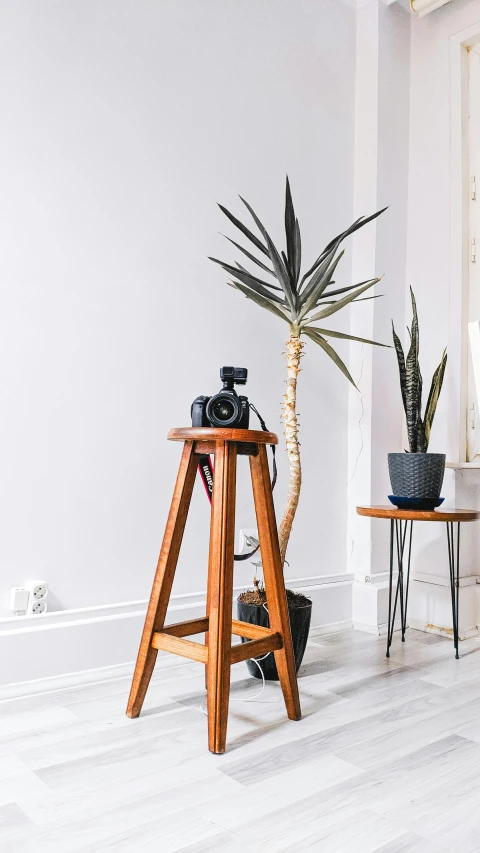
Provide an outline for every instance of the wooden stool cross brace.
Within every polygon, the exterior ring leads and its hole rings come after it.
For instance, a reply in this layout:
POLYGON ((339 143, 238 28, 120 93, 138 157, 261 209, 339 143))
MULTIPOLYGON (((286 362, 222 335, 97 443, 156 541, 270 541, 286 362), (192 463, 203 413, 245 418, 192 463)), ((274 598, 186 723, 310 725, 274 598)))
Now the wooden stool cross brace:
POLYGON ((300 720, 301 714, 290 627, 267 458, 266 444, 277 444, 277 435, 263 431, 207 428, 171 429, 168 439, 185 442, 147 612, 128 703, 127 716, 134 718, 140 714, 159 649, 204 663, 206 671, 209 750, 215 753, 225 753, 231 664, 273 652, 289 719, 300 720), (211 517, 206 616, 165 627, 165 619, 194 484, 199 456, 214 453, 215 468, 211 517), (232 619, 236 468, 237 454, 249 456, 270 626, 265 628, 232 619), (184 638, 205 631, 205 645, 184 638), (231 646, 231 634, 247 638, 250 642, 231 646))

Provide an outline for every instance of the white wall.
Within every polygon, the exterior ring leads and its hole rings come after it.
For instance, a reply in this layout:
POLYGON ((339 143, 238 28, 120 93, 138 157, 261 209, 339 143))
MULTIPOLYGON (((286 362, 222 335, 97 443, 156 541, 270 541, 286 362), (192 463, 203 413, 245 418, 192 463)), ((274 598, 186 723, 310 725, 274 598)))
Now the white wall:
MULTIPOLYGON (((225 286, 223 273, 207 261, 207 254, 234 257, 218 231, 233 233, 214 204, 219 200, 240 214, 239 192, 249 200, 276 237, 281 240, 284 175, 289 171, 308 259, 352 219, 355 41, 355 13, 339 0, 140 0, 85 0, 78 2, 18 0, 0 3, 0 185, 0 211, 2 304, 0 315, 1 460, 0 615, 8 616, 7 590, 35 575, 50 583, 52 607, 60 610, 144 599, 149 592, 181 448, 165 441, 168 428, 188 424, 190 401, 198 394, 219 390, 218 369, 223 362, 248 366, 250 375, 247 391, 273 430, 280 431, 279 413, 285 364, 281 354, 287 328, 225 286)), ((302 504, 291 541, 289 577, 318 577, 345 572, 347 383, 319 349, 308 342, 298 391, 305 465, 302 504)), ((209 506, 197 488, 175 588, 177 594, 204 590, 209 506)), ((252 503, 243 466, 237 516, 238 526, 253 526, 252 503)), ((277 511, 281 510, 286 487, 285 457, 280 448, 277 511)), ((249 582, 249 565, 237 569, 236 585, 249 582)), ((350 282, 348 257, 338 282, 350 282)))
MULTIPOLYGON (((410 13, 396 4, 386 6, 379 0, 372 0, 357 12, 357 76, 355 200, 356 214, 360 214, 368 201, 376 209, 388 208, 378 219, 375 229, 361 231, 355 239, 353 266, 357 278, 364 278, 368 268, 374 267, 382 279, 374 291, 382 297, 358 306, 351 313, 351 329, 359 336, 391 344, 391 318, 401 329, 404 317, 410 80, 409 71, 410 13)), ((362 394, 351 391, 349 414, 349 467, 347 556, 349 568, 356 574, 353 592, 353 622, 356 627, 375 632, 384 630, 388 609, 388 585, 385 574, 388 567, 388 524, 356 515, 356 505, 384 504, 390 491, 387 461, 387 453, 401 449, 403 412, 394 350, 364 346, 360 358, 352 347, 351 364, 362 394)))
MULTIPOLYGON (((452 250, 451 239, 451 110, 460 97, 459 91, 451 92, 450 51, 451 36, 480 21, 480 0, 453 0, 449 4, 423 19, 414 19, 412 30, 411 57, 410 165, 409 180, 408 241, 407 276, 416 293, 421 325, 421 350, 425 382, 439 362, 443 348, 449 344, 451 351, 459 337, 459 319, 456 307, 461 300, 463 283, 459 275, 452 279, 450 264, 452 250)), ((447 445, 450 453, 455 453, 458 440, 458 424, 455 437, 449 435, 452 408, 457 409, 461 382, 459 367, 456 361, 447 368, 445 388, 440 399, 430 445, 432 452, 444 450, 447 445)), ((451 359, 457 357, 450 351, 451 359)))
MULTIPOLYGON (((420 325, 420 355, 425 386, 429 387, 431 376, 440 359, 443 348, 448 345, 449 358, 444 385, 432 431, 430 451, 446 452, 455 463, 462 451, 462 419, 466 414, 461 408, 461 324, 462 280, 461 271, 453 272, 452 253, 462 252, 462 247, 452 243, 451 205, 456 201, 452 196, 451 139, 451 111, 459 105, 460 92, 451 88, 451 40, 454 35, 480 21, 480 0, 453 0, 448 4, 425 18, 413 20, 411 49, 410 152, 408 224, 407 284, 411 284, 416 294, 420 325)), ((414 569, 419 582, 414 584, 409 605, 413 623, 420 626, 430 623, 442 627, 450 625, 447 552, 444 529, 428 526, 417 529, 414 569)), ((479 617, 475 591, 475 581, 480 569, 473 531, 465 531, 461 573, 467 586, 461 589, 460 615, 464 630, 475 629, 479 617)), ((447 503, 463 506, 478 506, 479 472, 457 473, 446 471, 444 487, 447 503)))

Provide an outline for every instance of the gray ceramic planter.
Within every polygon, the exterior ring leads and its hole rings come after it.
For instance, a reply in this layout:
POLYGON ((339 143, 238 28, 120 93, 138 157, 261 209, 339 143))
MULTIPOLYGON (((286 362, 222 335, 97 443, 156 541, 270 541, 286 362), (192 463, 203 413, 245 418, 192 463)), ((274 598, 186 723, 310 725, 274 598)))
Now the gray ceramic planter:
POLYGON ((443 482, 446 454, 430 453, 407 453, 388 453, 388 463, 392 492, 396 496, 415 498, 439 498, 443 482))

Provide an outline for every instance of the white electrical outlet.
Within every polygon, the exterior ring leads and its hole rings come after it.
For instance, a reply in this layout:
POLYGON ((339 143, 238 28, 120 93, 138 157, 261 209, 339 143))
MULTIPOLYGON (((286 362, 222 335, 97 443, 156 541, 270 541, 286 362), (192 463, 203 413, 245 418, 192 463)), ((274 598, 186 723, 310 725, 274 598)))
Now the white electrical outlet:
POLYGON ((30 598, 30 590, 25 587, 12 587, 10 593, 10 608, 17 616, 26 615, 30 598))
POLYGON ((27 583, 26 586, 30 592, 30 597, 26 615, 38 615, 46 612, 47 608, 48 588, 48 583, 43 580, 35 580, 27 583))
POLYGON ((46 598, 48 594, 48 586, 47 581, 39 580, 27 582, 26 587, 30 590, 33 600, 42 600, 46 598))
POLYGON ((241 529, 239 533, 239 554, 245 553, 255 548, 259 545, 258 531, 255 527, 250 529, 241 529))

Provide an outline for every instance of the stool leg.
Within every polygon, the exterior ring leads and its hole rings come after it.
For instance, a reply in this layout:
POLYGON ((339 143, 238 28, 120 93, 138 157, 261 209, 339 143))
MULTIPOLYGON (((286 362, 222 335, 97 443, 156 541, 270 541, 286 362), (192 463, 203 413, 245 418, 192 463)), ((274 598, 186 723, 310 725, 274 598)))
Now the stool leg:
POLYGON ((301 719, 301 712, 287 603, 281 561, 266 449, 265 444, 258 447, 258 456, 250 457, 253 490, 266 592, 270 626, 273 632, 280 632, 283 638, 283 648, 274 652, 275 660, 289 719, 296 720, 301 719))
POLYGON ((217 442, 215 454, 215 470, 211 520, 208 577, 208 610, 209 620, 207 676, 208 738, 210 752, 225 753, 230 684, 233 582, 236 465, 237 448, 235 444, 227 442, 217 442))
POLYGON ((193 450, 193 442, 186 442, 184 448, 171 504, 146 617, 127 707, 127 715, 132 718, 139 716, 155 664, 157 651, 151 647, 152 635, 163 628, 185 525, 196 475, 197 460, 193 450))
MULTIPOLYGON (((209 596, 208 585, 207 583, 206 606, 206 616, 209 620, 209 613, 210 609, 209 602, 209 596)), ((205 689, 208 690, 208 662, 205 666, 204 679, 205 677, 205 689)), ((207 629, 204 634, 204 643, 208 648, 209 642, 209 633, 207 629)))

